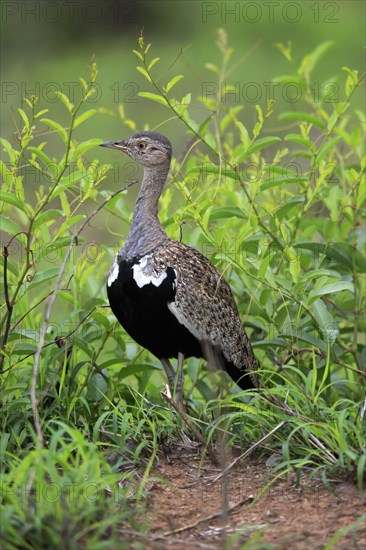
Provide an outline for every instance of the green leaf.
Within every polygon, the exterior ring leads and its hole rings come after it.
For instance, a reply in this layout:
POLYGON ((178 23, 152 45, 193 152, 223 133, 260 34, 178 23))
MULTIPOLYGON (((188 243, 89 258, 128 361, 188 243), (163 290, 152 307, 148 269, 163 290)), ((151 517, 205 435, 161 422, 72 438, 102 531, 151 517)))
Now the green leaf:
POLYGON ((61 178, 61 179, 57 188, 53 191, 52 198, 53 198, 58 195, 61 191, 65 191, 65 190, 79 182, 80 180, 86 176, 86 174, 85 170, 75 170, 77 171, 73 171, 69 174, 61 178))
POLYGON ((46 118, 42 118, 41 121, 42 122, 47 125, 54 129, 61 138, 65 144, 68 142, 68 135, 65 129, 58 123, 50 119, 46 118))
POLYGON ((212 120, 212 116, 211 115, 205 119, 201 124, 198 131, 199 135, 203 138, 205 138, 205 136, 207 129, 209 125, 212 120))
POLYGON ((285 246, 284 251, 284 253, 286 257, 288 266, 289 266, 289 271, 292 277, 292 279, 295 284, 298 283, 300 275, 301 269, 300 261, 299 257, 296 253, 292 246, 285 246))
POLYGON ((211 220, 223 219, 228 218, 235 218, 248 219, 248 217, 245 213, 244 211, 237 207, 217 207, 219 208, 215 208, 211 214, 210 219, 211 220))
POLYGON ((287 342, 283 339, 279 338, 271 338, 273 339, 260 340, 253 342, 252 345, 253 348, 263 348, 275 346, 287 348, 288 346, 287 342))
POLYGON ((99 324, 97 325, 104 326, 107 330, 109 329, 111 324, 106 314, 104 314, 98 311, 94 311, 92 318, 99 324))
POLYGON ((152 68, 160 59, 161 58, 157 57, 153 59, 150 63, 148 67, 149 72, 152 68))
POLYGON ((308 299, 309 306, 313 302, 316 297, 334 293, 340 292, 344 290, 347 290, 353 293, 354 292, 354 288, 353 284, 347 281, 339 281, 325 285, 322 287, 309 293, 309 301, 308 299))
POLYGON ((77 145, 76 150, 77 155, 79 155, 83 154, 97 146, 98 146, 103 143, 103 140, 102 140, 98 138, 93 138, 88 140, 77 145))
POLYGON ((185 77, 182 75, 177 75, 167 84, 165 89, 167 94, 173 87, 176 84, 182 79, 185 77))
POLYGON ((122 379, 128 376, 133 375, 138 375, 138 374, 147 372, 152 371, 157 371, 161 370, 158 367, 144 363, 145 364, 136 364, 130 365, 121 369, 118 375, 120 379, 122 379))
POLYGON ((77 222, 85 219, 85 215, 82 215, 80 214, 72 217, 68 217, 68 219, 62 224, 60 228, 59 233, 61 235, 68 229, 77 222))
POLYGON ((86 120, 88 119, 96 113, 97 113, 97 110, 95 109, 91 109, 83 113, 76 118, 74 122, 74 128, 78 127, 78 126, 86 120))
POLYGON ((19 156, 19 152, 14 149, 10 143, 10 142, 3 138, 0 138, 0 142, 3 146, 4 150, 8 155, 10 160, 10 162, 14 164, 17 160, 19 156))
POLYGON ((254 127, 253 132, 254 137, 256 138, 259 134, 262 128, 264 120, 263 113, 261 107, 257 104, 255 106, 258 116, 258 120, 254 127))
POLYGON ((87 399, 90 401, 100 401, 107 392, 108 390, 108 383, 105 378, 106 378, 108 371, 104 371, 103 374, 99 373, 94 374, 89 378, 87 386, 87 399))
POLYGON ((289 42, 288 40, 287 45, 285 45, 282 43, 275 43, 274 45, 284 56, 289 62, 292 62, 292 54, 291 50, 292 48, 292 44, 290 40, 289 42))
POLYGON ((35 118, 38 118, 44 114, 45 114, 50 111, 47 109, 43 109, 39 111, 35 116, 35 118))
POLYGON ((327 123, 327 129, 330 131, 332 131, 334 127, 338 120, 339 116, 336 110, 334 110, 334 111, 329 117, 327 123))
POLYGON ((23 212, 27 212, 27 211, 24 205, 18 198, 15 194, 8 192, 4 191, 0 191, 0 201, 10 204, 15 207, 23 211, 23 212))
POLYGON ((2 176, 3 180, 4 183, 10 185, 12 180, 12 176, 10 172, 10 170, 9 172, 6 165, 0 158, 0 172, 2 176))
POLYGON ((27 116, 24 110, 20 108, 18 108, 18 111, 24 123, 26 128, 29 129, 29 121, 27 116))
POLYGON ((212 133, 208 130, 206 130, 205 134, 201 136, 203 140, 212 150, 217 151, 217 144, 215 139, 212 133))
POLYGON ((133 49, 132 51, 142 62, 143 60, 143 58, 142 54, 138 51, 133 49))
POLYGON ((14 352, 15 354, 20 356, 24 355, 28 355, 35 352, 37 348, 37 346, 33 344, 25 342, 15 343, 14 352))
POLYGON ((335 41, 325 41, 319 45, 309 54, 304 57, 298 70, 298 73, 308 75, 312 72, 319 61, 328 50, 334 45, 335 41))
POLYGON ((220 124, 220 128, 223 133, 227 127, 230 123, 235 123, 237 122, 236 117, 237 114, 242 111, 244 107, 242 105, 238 105, 230 108, 228 114, 221 119, 220 124))
POLYGON ((71 212, 67 197, 66 193, 62 190, 58 189, 56 194, 55 195, 55 196, 59 195, 61 203, 62 208, 65 216, 70 216, 71 212))
POLYGON ((250 146, 247 150, 243 152, 236 158, 236 162, 241 162, 257 151, 261 150, 281 141, 281 138, 274 136, 268 136, 255 141, 250 146))
POLYGON ((281 332, 278 336, 283 338, 287 338, 296 342, 301 341, 311 345, 317 348, 326 353, 327 353, 328 349, 327 343, 323 341, 309 333, 307 333, 303 330, 295 331, 297 330, 291 331, 292 330, 286 331, 286 330, 281 332))
MULTIPOLYGON (((272 256, 271 254, 268 254, 262 261, 259 268, 258 273, 258 277, 261 279, 263 279, 269 266, 272 256)), ((266 289, 264 290, 268 290, 270 289, 266 289)))
POLYGON ((136 69, 143 75, 144 75, 147 80, 151 83, 152 81, 148 73, 143 67, 137 66, 136 69))
POLYGON ((348 75, 346 81, 345 88, 346 96, 350 96, 355 88, 357 87, 359 81, 358 76, 358 71, 356 70, 352 70, 347 67, 342 67, 342 71, 343 70, 348 73, 348 75))
POLYGON ((71 113, 74 107, 74 104, 70 102, 69 98, 63 93, 59 91, 56 91, 55 93, 56 97, 58 97, 66 107, 69 112, 71 113))
POLYGON ((187 172, 187 176, 195 173, 208 174, 216 174, 220 176, 220 177, 225 176, 229 178, 233 179, 237 181, 240 179, 238 174, 234 170, 226 169, 216 165, 203 165, 190 168, 187 172))
POLYGON ((71 171, 67 176, 63 176, 60 180, 60 181, 59 185, 64 189, 65 189, 78 182, 86 176, 86 171, 84 170, 74 170, 76 171, 71 171))
POLYGON ((6 233, 13 236, 14 235, 21 232, 22 230, 20 226, 15 222, 11 219, 4 215, 1 216, 0 225, 0 229, 6 233))
POLYGON ((317 158, 317 162, 318 162, 323 159, 326 154, 329 150, 334 148, 335 144, 343 140, 342 136, 337 136, 333 138, 325 141, 324 141, 318 151, 317 158))
POLYGON ((328 261, 336 262, 349 270, 349 269, 353 270, 353 262, 355 262, 358 271, 363 272, 366 270, 366 259, 359 250, 355 249, 347 243, 339 242, 328 243, 330 244, 304 241, 300 243, 294 244, 294 248, 298 248, 311 251, 317 255, 324 254, 328 261))
POLYGON ((215 65, 211 63, 206 63, 205 66, 207 69, 217 74, 220 74, 220 69, 215 65))
POLYGON ((56 267, 48 268, 40 272, 40 271, 36 272, 32 280, 29 284, 28 286, 28 290, 32 289, 41 284, 53 279, 58 275, 59 271, 59 266, 56 267))
POLYGON ((261 184, 259 188, 260 191, 264 191, 273 187, 294 183, 302 183, 307 181, 309 179, 305 176, 293 176, 287 175, 279 177, 273 178, 266 180, 262 183, 261 184))
MULTIPOLYGON (((193 133, 198 134, 200 125, 195 120, 190 117, 187 108, 183 109, 185 110, 181 113, 182 118, 186 123, 193 133)), ((184 104, 182 107, 184 108, 184 104)))
POLYGON ((278 219, 281 220, 287 216, 288 216, 290 210, 296 207, 297 212, 298 210, 298 205, 302 203, 304 203, 305 199, 304 196, 294 196, 287 200, 287 201, 283 206, 279 207, 276 213, 278 219))
POLYGON ((53 222, 61 217, 63 217, 63 212, 59 210, 48 210, 43 212, 42 212, 38 215, 34 221, 34 227, 37 228, 44 224, 47 224, 47 222, 51 221, 53 222))
MULTIPOLYGON (((179 116, 182 116, 186 114, 187 109, 191 102, 191 94, 189 93, 180 100, 181 101, 173 99, 175 98, 170 99, 170 102, 179 116)), ((197 123, 197 130, 199 126, 197 123)))
POLYGON ((167 105, 167 102, 164 97, 161 96, 157 94, 149 92, 139 92, 138 95, 142 97, 146 98, 161 104, 165 106, 167 105))
MULTIPOLYGON (((72 238, 69 236, 65 237, 59 237, 48 243, 36 249, 35 258, 36 263, 42 259, 47 259, 51 264, 51 262, 59 264, 61 255, 53 253, 58 252, 64 248, 69 246, 72 238)), ((86 241, 82 238, 78 237, 78 245, 86 241)))
POLYGON ((312 114, 303 112, 286 112, 279 115, 278 119, 282 121, 302 121, 310 123, 322 129, 325 129, 325 124, 316 116, 312 114))
POLYGON ((304 90, 306 90, 306 81, 303 77, 294 75, 279 75, 281 76, 274 77, 271 82, 278 83, 284 85, 293 85, 298 87, 304 90))
POLYGON ((287 141, 298 143, 302 145, 308 149, 313 152, 315 151, 315 144, 311 141, 307 139, 306 139, 298 134, 287 134, 284 139, 287 141))
POLYGON ((30 151, 38 158, 42 161, 46 168, 50 171, 53 176, 56 176, 58 172, 59 168, 59 164, 49 158, 45 152, 40 148, 40 146, 37 147, 29 146, 28 149, 30 151))
MULTIPOLYGON (((365 479, 366 463, 366 454, 362 454, 359 458, 357 465, 357 482, 360 495, 361 494, 363 494, 366 481, 365 479)), ((357 521, 361 529, 361 524, 364 520, 364 519, 365 514, 362 518, 362 515, 357 521)), ((337 535, 333 535, 334 538, 337 535)), ((324 549, 327 550, 329 549, 324 549)))
POLYGON ((313 313, 317 320, 319 326, 322 330, 337 329, 336 324, 332 316, 329 312, 324 302, 319 298, 314 301, 312 305, 312 309, 313 313))

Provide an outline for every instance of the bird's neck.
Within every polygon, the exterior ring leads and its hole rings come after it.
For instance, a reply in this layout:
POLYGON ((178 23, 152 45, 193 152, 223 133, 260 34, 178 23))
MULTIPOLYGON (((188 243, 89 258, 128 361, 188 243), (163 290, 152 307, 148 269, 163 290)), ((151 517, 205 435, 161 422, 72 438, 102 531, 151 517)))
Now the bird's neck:
POLYGON ((124 245, 121 250, 122 256, 130 259, 143 256, 149 253, 157 246, 163 243, 168 239, 158 219, 158 202, 164 186, 169 170, 169 163, 152 168, 144 168, 144 174, 140 190, 137 198, 130 229, 124 245))

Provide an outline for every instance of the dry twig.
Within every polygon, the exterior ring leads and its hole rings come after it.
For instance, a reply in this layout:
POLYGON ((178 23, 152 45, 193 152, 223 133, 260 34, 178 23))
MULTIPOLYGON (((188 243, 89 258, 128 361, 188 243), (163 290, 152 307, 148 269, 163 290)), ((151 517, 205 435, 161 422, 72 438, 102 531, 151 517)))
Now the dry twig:
POLYGON ((217 476, 209 483, 214 483, 219 480, 222 476, 226 475, 239 461, 246 457, 250 454, 265 441, 270 437, 279 429, 284 425, 286 421, 281 421, 278 425, 269 432, 262 438, 254 444, 248 449, 233 461, 217 476))
POLYGON ((194 424, 188 417, 186 413, 179 407, 176 404, 172 398, 169 394, 169 389, 167 385, 165 392, 161 392, 161 395, 164 400, 172 406, 182 419, 185 424, 190 428, 197 440, 203 447, 207 452, 213 462, 218 466, 218 458, 216 454, 211 445, 207 443, 198 429, 194 424))

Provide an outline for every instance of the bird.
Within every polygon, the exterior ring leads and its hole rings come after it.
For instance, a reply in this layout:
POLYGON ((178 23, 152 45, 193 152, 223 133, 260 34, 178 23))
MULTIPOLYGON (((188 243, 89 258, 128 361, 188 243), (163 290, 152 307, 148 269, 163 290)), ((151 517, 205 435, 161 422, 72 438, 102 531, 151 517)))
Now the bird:
POLYGON ((166 373, 171 394, 178 408, 184 407, 183 394, 183 366, 185 359, 192 356, 206 359, 226 371, 242 390, 258 387, 258 365, 249 340, 240 318, 237 306, 230 287, 219 270, 200 252, 186 244, 168 237, 159 220, 158 213, 158 203, 169 173, 172 156, 172 145, 167 137, 154 131, 140 131, 123 140, 105 142, 100 145, 123 152, 143 167, 143 176, 127 237, 123 245, 116 254, 107 280, 107 295, 112 312, 125 330, 137 343, 148 350, 159 359, 166 373), (177 373, 170 362, 173 358, 177 358, 177 373))

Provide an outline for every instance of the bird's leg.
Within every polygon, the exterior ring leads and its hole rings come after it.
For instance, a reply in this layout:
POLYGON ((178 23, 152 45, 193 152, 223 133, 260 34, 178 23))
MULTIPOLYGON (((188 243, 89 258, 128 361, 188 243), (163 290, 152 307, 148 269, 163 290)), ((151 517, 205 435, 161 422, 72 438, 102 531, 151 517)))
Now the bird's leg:
POLYGON ((183 372, 184 360, 184 356, 185 355, 180 352, 178 352, 177 369, 177 375, 176 392, 177 399, 178 397, 180 401, 183 405, 183 394, 182 396, 184 380, 183 372))
POLYGON ((169 387, 175 403, 180 410, 184 410, 184 405, 182 393, 183 387, 183 371, 184 355, 180 353, 178 355, 178 359, 177 374, 174 370, 169 360, 170 359, 162 358, 161 362, 167 375, 169 387))
POLYGON ((161 362, 165 371, 168 381, 169 387, 171 391, 172 395, 174 395, 175 376, 175 372, 171 364, 169 359, 161 358, 161 362))

